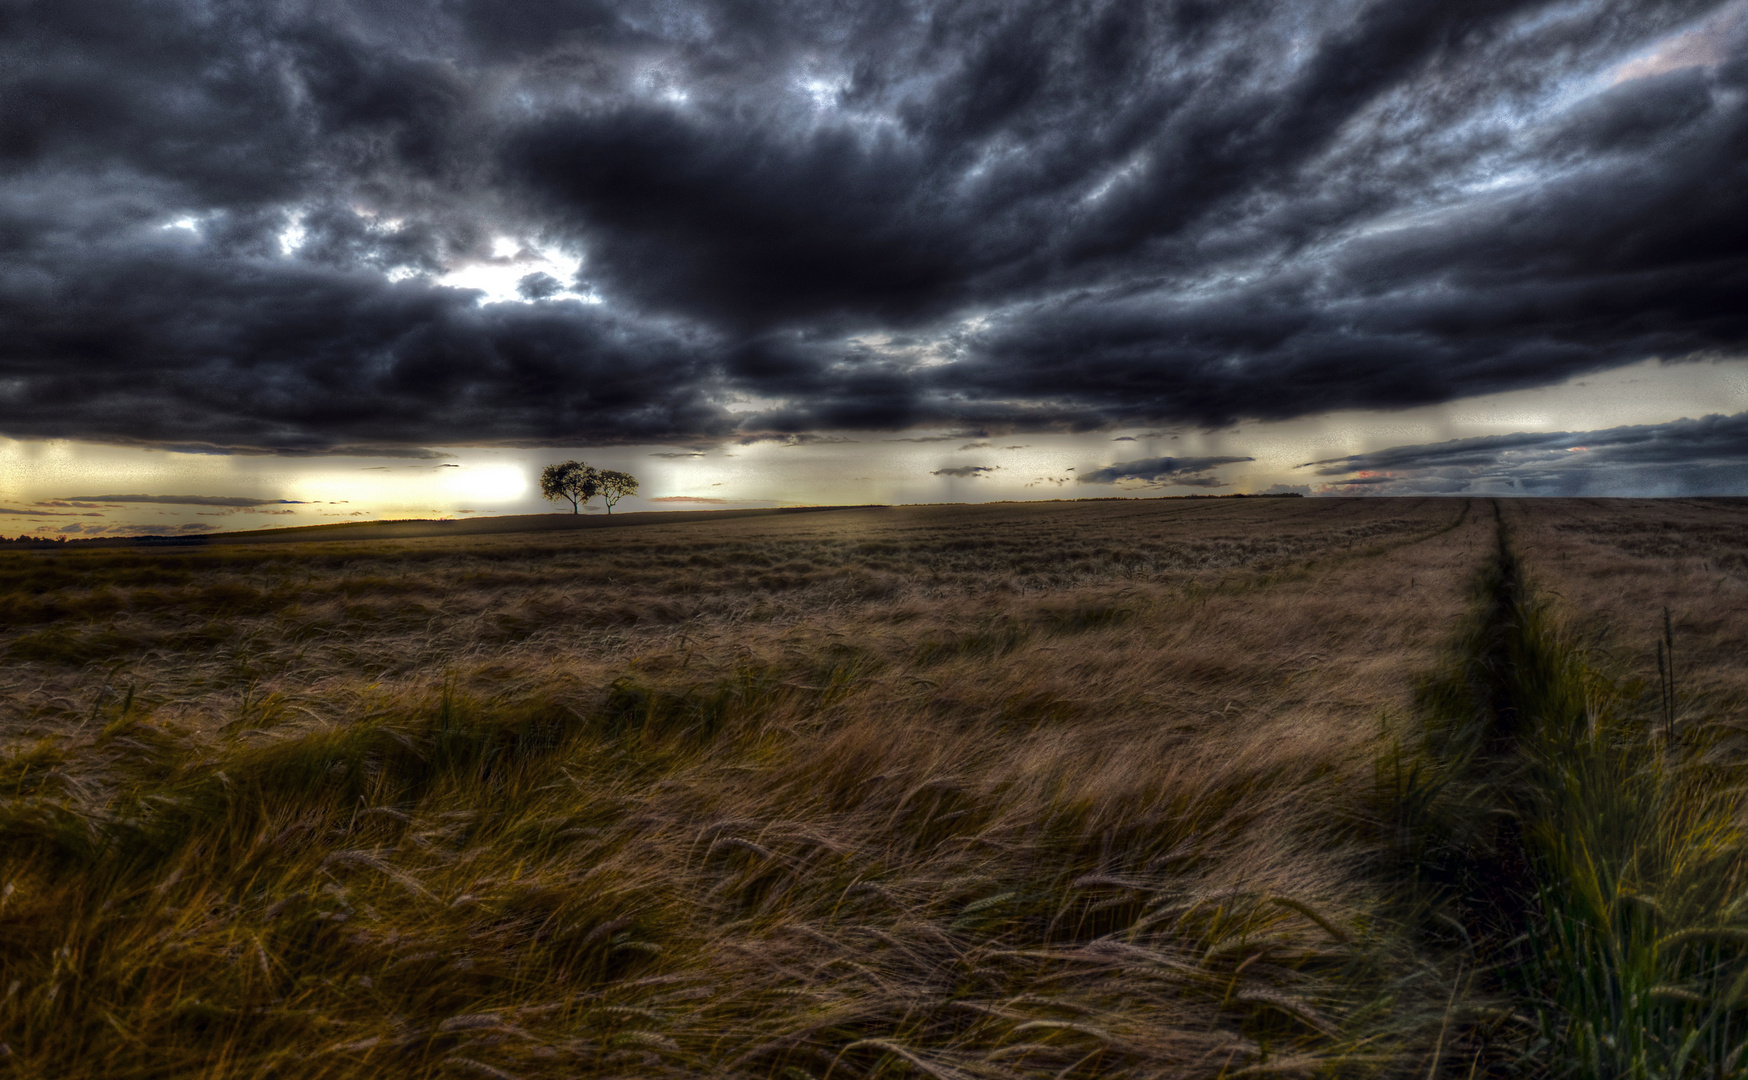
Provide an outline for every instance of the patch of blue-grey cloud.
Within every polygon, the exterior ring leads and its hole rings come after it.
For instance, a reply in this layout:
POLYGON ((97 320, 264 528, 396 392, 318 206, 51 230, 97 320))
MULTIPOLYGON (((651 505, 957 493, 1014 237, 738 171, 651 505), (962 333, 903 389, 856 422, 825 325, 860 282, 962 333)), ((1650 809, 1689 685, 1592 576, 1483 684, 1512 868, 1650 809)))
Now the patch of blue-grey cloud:
POLYGON ((1686 496, 1742 494, 1748 470, 1748 412, 1592 431, 1518 433, 1396 447, 1301 465, 1323 480, 1324 493, 1417 494, 1513 494, 1555 496, 1661 495, 1686 496))
POLYGON ((1108 485, 1126 482, 1135 482, 1152 486, 1223 487, 1230 484, 1213 474, 1213 470, 1225 465, 1255 461, 1252 457, 1231 456, 1179 457, 1166 456, 1118 463, 1080 474, 1077 481, 1082 484, 1108 485))

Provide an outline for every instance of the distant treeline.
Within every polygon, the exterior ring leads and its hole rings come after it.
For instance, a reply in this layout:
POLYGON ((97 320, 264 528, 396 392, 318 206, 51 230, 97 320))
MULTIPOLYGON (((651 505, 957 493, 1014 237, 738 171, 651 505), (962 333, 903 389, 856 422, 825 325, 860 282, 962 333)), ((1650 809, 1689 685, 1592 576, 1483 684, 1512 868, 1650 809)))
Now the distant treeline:
POLYGON ((0 535, 0 547, 34 549, 103 546, 114 546, 119 542, 132 542, 185 543, 208 534, 194 534, 190 536, 180 536, 149 534, 145 535, 104 535, 85 537, 73 537, 61 536, 52 538, 20 534, 17 538, 9 539, 0 535))
POLYGON ((1305 498, 1304 492, 1270 492, 1252 494, 1238 493, 1215 495, 1194 494, 1181 496, 1165 496, 1169 498, 1209 499, 1218 498, 1305 498))

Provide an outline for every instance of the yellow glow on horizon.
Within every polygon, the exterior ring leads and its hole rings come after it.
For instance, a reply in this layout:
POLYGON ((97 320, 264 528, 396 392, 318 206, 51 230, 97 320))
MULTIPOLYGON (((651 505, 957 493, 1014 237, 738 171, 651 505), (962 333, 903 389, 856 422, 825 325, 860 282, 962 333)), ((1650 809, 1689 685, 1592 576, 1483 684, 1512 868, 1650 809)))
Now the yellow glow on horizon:
POLYGON ((814 441, 729 442, 699 450, 660 445, 580 448, 435 447, 438 458, 387 458, 201 454, 60 440, 0 440, 0 533, 85 536, 121 531, 236 530, 354 520, 549 513, 561 508, 540 498, 534 481, 544 463, 573 459, 638 475, 642 491, 616 508, 621 512, 715 506, 944 502, 1185 493, 1188 489, 1080 484, 1078 477, 1114 463, 1161 457, 1237 456, 1255 459, 1215 468, 1227 491, 1264 491, 1274 484, 1315 485, 1317 476, 1303 464, 1398 446, 1523 431, 1586 431, 1748 411, 1748 358, 1681 364, 1647 361, 1534 389, 1503 392, 1411 409, 1355 410, 1212 430, 1170 424, 1085 433, 1050 432, 968 435, 939 431, 824 433, 814 441), (195 501, 133 501, 104 506, 68 505, 98 495, 197 497, 195 501), (974 476, 952 474, 975 466, 987 470, 974 476))
POLYGON ((522 469, 511 465, 476 465, 442 470, 441 484, 446 493, 468 502, 497 504, 520 501, 532 488, 528 474, 522 469))

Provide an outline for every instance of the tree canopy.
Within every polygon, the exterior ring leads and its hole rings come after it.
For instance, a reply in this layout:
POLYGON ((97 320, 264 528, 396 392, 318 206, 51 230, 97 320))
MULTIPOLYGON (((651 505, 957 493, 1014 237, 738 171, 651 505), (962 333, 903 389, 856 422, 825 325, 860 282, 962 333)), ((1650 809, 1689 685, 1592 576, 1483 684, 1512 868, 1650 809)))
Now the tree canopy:
POLYGON ((614 506, 623 496, 636 494, 638 487, 638 481, 632 474, 611 470, 598 471, 596 493, 600 494, 610 515, 614 506))
POLYGON ((540 477, 541 494, 550 501, 567 500, 572 504, 574 514, 580 512, 580 506, 599 492, 600 472, 582 462, 573 460, 546 466, 540 477))

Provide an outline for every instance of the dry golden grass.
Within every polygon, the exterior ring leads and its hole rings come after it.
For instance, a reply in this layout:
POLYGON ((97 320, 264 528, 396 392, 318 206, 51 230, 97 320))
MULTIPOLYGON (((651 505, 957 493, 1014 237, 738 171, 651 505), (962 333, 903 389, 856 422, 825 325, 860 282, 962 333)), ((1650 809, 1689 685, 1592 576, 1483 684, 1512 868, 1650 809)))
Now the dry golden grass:
POLYGON ((1537 581, 1584 618, 1621 668, 1654 687, 1657 678, 1656 644, 1664 633, 1663 616, 1667 609, 1675 645, 1677 686, 1685 713, 1692 721, 1748 717, 1748 500, 1527 500, 1505 504, 1515 534, 1537 581))
POLYGON ((15 692, 0 723, 17 732, 50 720, 56 731, 90 711, 97 686, 136 684, 156 712, 201 729, 234 722, 247 709, 268 707, 339 722, 365 688, 382 682, 432 684, 450 670, 548 682, 557 667, 593 689, 640 662, 646 670, 688 655, 725 665, 754 652, 761 663, 824 646, 835 633, 856 647, 899 656, 931 649, 942 656, 994 634, 1042 633, 1136 620, 1163 596, 1252 582, 1316 559, 1370 549, 1442 527, 1459 511, 1449 503, 1321 504, 1292 499, 903 508, 564 534, 375 543, 0 556, 0 619, 15 692))
POLYGON ((1487 503, 1284 499, 921 507, 480 539, 3 555, 6 759, 0 761, 0 1041, 15 1072, 43 1076, 1195 1076, 1435 1073, 1452 1065, 1458 994, 1479 1001, 1450 950, 1428 944, 1403 917, 1378 764, 1414 722, 1418 680, 1444 663, 1496 541, 1487 503))

